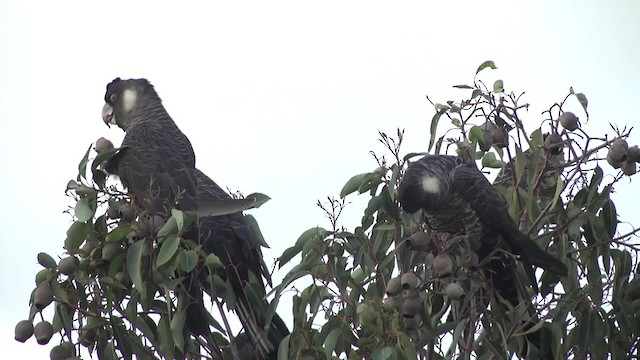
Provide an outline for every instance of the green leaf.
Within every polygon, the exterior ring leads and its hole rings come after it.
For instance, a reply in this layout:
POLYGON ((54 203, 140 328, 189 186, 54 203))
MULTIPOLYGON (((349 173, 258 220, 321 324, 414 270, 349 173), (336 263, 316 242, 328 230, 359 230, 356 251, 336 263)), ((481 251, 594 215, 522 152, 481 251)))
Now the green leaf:
POLYGON ((208 255, 205 261, 205 264, 210 268, 214 269, 219 268, 223 268, 224 266, 222 262, 218 256, 212 253, 208 255))
POLYGON ((81 186, 79 183, 73 180, 69 180, 69 181, 66 188, 68 190, 74 190, 81 186))
POLYGON ((481 71, 487 68, 496 69, 498 69, 497 68, 494 62, 489 60, 484 62, 477 68, 476 74, 477 74, 481 71))
POLYGON ((184 215, 182 211, 177 209, 172 209, 171 212, 172 216, 175 220, 177 228, 177 231, 180 232, 183 230, 184 226, 184 215))
POLYGON ((503 80, 496 80, 493 85, 493 91, 496 93, 500 93, 504 91, 504 87, 503 80))
POLYGON ((438 103, 437 102, 434 106, 435 110, 438 112, 444 112, 448 111, 451 107, 450 106, 438 103))
POLYGON ((89 155, 93 144, 90 144, 86 152, 78 166, 79 173, 77 177, 77 181, 79 181, 83 178, 87 179, 86 178, 86 170, 87 164, 89 160, 89 155))
POLYGON ((56 262, 51 256, 44 252, 40 252, 37 256, 37 260, 39 264, 46 268, 51 269, 55 269, 57 268, 57 264, 56 262))
POLYGON ((301 252, 305 244, 312 242, 314 242, 319 239, 323 239, 330 234, 326 229, 318 227, 314 227, 307 230, 301 234, 297 240, 295 245, 285 250, 278 260, 279 268, 288 262, 295 256, 301 252))
POLYGON ((188 273, 192 271, 196 266, 198 262, 198 252, 195 250, 191 250, 187 251, 180 251, 178 255, 177 262, 179 269, 184 272, 188 273))
POLYGON ((483 140, 484 136, 484 132, 481 127, 477 126, 474 125, 469 131, 469 140, 472 141, 479 141, 483 140))
POLYGON ((574 93, 574 95, 583 108, 583 109, 587 115, 588 118, 588 110, 587 112, 588 101, 586 97, 583 93, 574 93))
POLYGON ((430 126, 430 139, 428 149, 430 152, 434 144, 437 133, 437 128, 440 117, 447 111, 445 110, 441 110, 436 112, 436 113, 433 117, 430 126))
POLYGON ((464 89, 474 89, 474 88, 468 85, 454 85, 453 88, 464 89))
POLYGON ((617 215, 615 206, 613 202, 609 198, 605 203, 602 208, 600 216, 603 219, 605 227, 607 233, 611 239, 615 236, 617 229, 617 215))
POLYGON ((173 340, 178 349, 183 349, 185 343, 183 333, 186 316, 186 311, 182 308, 181 308, 175 312, 171 320, 170 327, 173 340))
POLYGON ((386 184, 381 191, 380 196, 382 201, 382 205, 385 210, 390 217, 395 220, 400 220, 400 211, 397 204, 391 197, 389 189, 386 184))
POLYGON ((116 354, 115 349, 113 342, 114 341, 109 341, 103 350, 103 353, 100 359, 109 360, 115 360, 119 358, 116 354))
POLYGON ((393 353, 393 348, 388 346, 385 347, 380 349, 380 348, 377 349, 373 352, 372 357, 373 360, 386 360, 390 358, 393 353))
POLYGON ((170 236, 161 244, 160 250, 156 259, 156 267, 158 268, 165 264, 171 260, 175 254, 181 241, 180 237, 174 236, 170 236))
POLYGON ((140 289, 141 292, 143 288, 142 271, 142 256, 147 240, 143 239, 136 242, 132 244, 129 248, 127 252, 127 271, 129 276, 136 288, 140 289))
POLYGON ((342 332, 342 328, 335 328, 328 334, 324 342, 325 355, 329 358, 331 358, 338 340, 342 332))
POLYGON ((494 153, 492 152, 487 152, 482 158, 482 159, 481 163, 483 167, 495 168, 498 169, 502 168, 505 164, 501 160, 497 159, 494 153))
POLYGON ((106 243, 119 242, 132 231, 130 226, 126 225, 121 225, 116 228, 108 234, 106 235, 105 239, 106 243))
POLYGON ((245 197, 248 198, 255 198, 256 201, 253 207, 258 208, 271 199, 270 197, 262 193, 252 193, 245 197))
POLYGON ((283 339, 280 344, 278 349, 277 360, 289 360, 289 341, 290 335, 286 335, 283 339))
POLYGON ((371 176, 372 173, 365 173, 359 174, 354 176, 347 181, 340 193, 340 197, 343 198, 352 193, 357 191, 361 185, 367 177, 371 176))
POLYGON ((178 225, 176 220, 173 216, 168 219, 163 227, 158 231, 157 236, 159 238, 165 237, 169 235, 177 235, 178 231, 178 225))
POLYGON ((166 358, 174 358, 173 354, 174 348, 174 341, 172 337, 172 333, 169 319, 168 315, 164 314, 161 318, 158 323, 159 351, 166 358))
POLYGON ((253 232, 261 246, 268 248, 269 248, 269 246, 263 236, 261 230, 257 221, 254 216, 253 216, 249 214, 243 216, 246 223, 250 226, 253 231, 253 232))
POLYGON ((561 193, 564 188, 564 183, 561 177, 559 176, 557 180, 557 182, 554 197, 552 201, 552 203, 550 207, 552 209, 556 207, 557 202, 560 198, 561 193))
POLYGON ((451 356, 455 353, 455 349, 462 334, 463 330, 464 330, 468 320, 466 317, 465 319, 464 319, 458 323, 454 331, 452 341, 449 350, 445 359, 451 359, 451 356))
POLYGON ((120 150, 120 148, 110 148, 99 153, 93 161, 91 166, 91 170, 93 171, 97 169, 102 163, 116 155, 120 150))
POLYGON ((77 250, 87 237, 89 233, 90 229, 90 225, 84 222, 76 221, 70 227, 67 231, 67 237, 65 240, 65 249, 69 251, 73 251, 77 250))

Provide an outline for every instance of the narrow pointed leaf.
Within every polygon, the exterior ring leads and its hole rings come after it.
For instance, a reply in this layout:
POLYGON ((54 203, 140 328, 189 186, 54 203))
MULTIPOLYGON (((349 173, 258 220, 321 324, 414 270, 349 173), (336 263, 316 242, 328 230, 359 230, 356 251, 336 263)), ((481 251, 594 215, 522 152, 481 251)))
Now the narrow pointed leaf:
POLYGON ((137 289, 143 289, 142 271, 141 267, 142 263, 142 254, 147 240, 143 239, 132 244, 129 248, 127 252, 127 271, 131 280, 137 289))

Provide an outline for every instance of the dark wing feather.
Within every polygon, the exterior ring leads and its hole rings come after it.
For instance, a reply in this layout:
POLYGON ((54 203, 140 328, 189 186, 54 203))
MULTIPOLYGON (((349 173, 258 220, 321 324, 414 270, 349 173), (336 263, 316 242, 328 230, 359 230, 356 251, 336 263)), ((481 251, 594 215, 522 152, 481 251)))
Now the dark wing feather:
MULTIPOLYGON (((224 261, 220 254, 227 254, 225 258, 232 258, 238 268, 243 270, 240 273, 244 281, 248 279, 247 270, 262 276, 271 284, 271 278, 266 265, 263 260, 260 243, 250 226, 245 222, 243 214, 237 213, 228 215, 208 217, 201 219, 200 230, 205 250, 209 253, 216 253, 224 261)), ((205 202, 231 198, 223 189, 201 171, 196 169, 196 175, 198 183, 198 202, 205 202)))
POLYGON ((560 261, 548 253, 539 248, 530 238, 519 231, 517 225, 509 214, 504 200, 480 171, 473 164, 467 163, 454 169, 453 182, 454 189, 467 201, 482 223, 503 237, 506 244, 509 248, 508 250, 519 256, 525 265, 529 263, 563 276, 567 275, 568 271, 566 266, 560 261))
POLYGON ((124 138, 122 146, 125 147, 118 156, 113 159, 109 165, 109 170, 118 175, 137 205, 154 213, 162 213, 172 208, 177 198, 179 208, 186 211, 195 210, 196 188, 195 165, 195 156, 188 139, 181 134, 172 140, 166 139, 160 135, 162 131, 149 126, 144 127, 135 127, 129 130, 124 138))
MULTIPOLYGON (((247 224, 242 213, 236 213, 228 215, 205 217, 200 219, 199 228, 199 240, 203 245, 205 252, 215 254, 219 257, 225 268, 223 275, 230 284, 236 297, 236 312, 248 335, 256 348, 256 354, 260 354, 264 358, 271 359, 276 357, 279 344, 289 332, 281 318, 276 314, 273 318, 266 337, 262 335, 265 323, 267 301, 262 300, 266 293, 261 276, 271 285, 271 277, 262 256, 261 246, 251 227, 247 224), (257 293, 258 299, 246 290, 248 283, 257 293), (252 280, 258 278, 258 283, 252 280)), ((198 186, 198 202, 208 202, 231 197, 205 174, 196 169, 196 174, 198 186)), ((194 328, 202 327, 197 324, 196 316, 192 316, 187 320, 195 321, 194 328)), ((195 310, 191 314, 198 314, 195 310)))

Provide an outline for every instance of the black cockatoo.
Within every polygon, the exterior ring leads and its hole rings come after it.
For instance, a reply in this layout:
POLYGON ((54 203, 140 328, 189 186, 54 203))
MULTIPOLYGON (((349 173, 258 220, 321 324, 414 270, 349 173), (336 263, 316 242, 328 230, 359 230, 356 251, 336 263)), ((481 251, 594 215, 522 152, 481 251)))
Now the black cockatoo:
MULTIPOLYGON (((235 296, 235 311, 254 347, 257 359, 276 359, 279 343, 289 332, 281 318, 275 315, 270 324, 266 324, 264 309, 267 307, 263 276, 271 286, 270 274, 263 260, 259 242, 241 212, 228 211, 229 208, 245 209, 246 201, 239 205, 214 182, 195 167, 195 155, 189 140, 178 128, 164 108, 153 86, 145 79, 122 80, 116 77, 107 87, 102 119, 108 124, 116 124, 126 132, 121 149, 105 166, 108 172, 118 175, 136 205, 152 214, 166 214, 173 206, 185 211, 197 210, 205 204, 223 204, 223 211, 205 211, 206 214, 223 214, 219 216, 201 216, 194 226, 185 233, 185 237, 198 241, 206 252, 216 254, 225 266, 220 275, 230 284, 235 296), (245 287, 253 277, 253 294, 247 295, 245 287), (256 280, 258 291, 256 295, 256 280)), ((187 283, 188 291, 193 300, 187 309, 186 327, 196 336, 209 334, 208 315, 202 301, 202 291, 195 276, 187 283)))
POLYGON ((485 268, 487 277, 491 279, 494 290, 515 307, 525 302, 531 311, 531 300, 526 291, 524 282, 518 277, 513 257, 494 250, 503 250, 517 256, 529 278, 530 285, 537 289, 533 265, 566 277, 569 270, 562 262, 542 249, 526 235, 520 232, 516 223, 509 214, 506 202, 474 164, 455 156, 439 155, 427 155, 408 166, 399 186, 399 202, 405 212, 412 214, 423 211, 426 226, 437 233, 466 236, 475 249, 481 261, 492 255, 485 268))
POLYGON ((108 124, 115 124, 126 132, 122 145, 122 150, 108 164, 107 171, 118 175, 134 201, 139 207, 152 213, 164 213, 177 205, 182 210, 187 211, 196 210, 195 156, 191 143, 176 125, 165 109, 153 86, 145 79, 135 79, 123 80, 117 78, 107 85, 103 110, 103 120, 108 124))

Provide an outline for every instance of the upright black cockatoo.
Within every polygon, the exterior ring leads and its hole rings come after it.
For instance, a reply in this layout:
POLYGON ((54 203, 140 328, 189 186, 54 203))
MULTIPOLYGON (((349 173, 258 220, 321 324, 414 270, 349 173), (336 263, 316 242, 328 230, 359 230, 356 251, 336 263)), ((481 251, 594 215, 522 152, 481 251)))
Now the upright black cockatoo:
POLYGON ((118 175, 137 206, 154 214, 164 214, 176 205, 182 210, 189 211, 196 209, 195 155, 191 143, 176 125, 165 109, 153 86, 145 79, 135 79, 123 80, 117 78, 107 85, 103 110, 103 120, 108 124, 116 124, 126 132, 122 145, 122 150, 108 164, 107 171, 118 175))
MULTIPOLYGON (((154 88, 146 79, 136 79, 122 80, 116 77, 107 87, 102 119, 108 124, 116 124, 126 132, 121 149, 105 166, 108 172, 118 175, 137 207, 153 214, 167 214, 171 208, 176 207, 184 211, 197 210, 200 205, 215 202, 230 202, 231 198, 207 176, 195 167, 195 155, 188 138, 181 132, 168 114, 154 88)), ((185 233, 185 237, 199 242, 207 253, 215 253, 221 260, 225 268, 220 274, 231 286, 235 299, 233 308, 255 348, 256 359, 276 359, 279 343, 289 332, 281 318, 276 315, 267 325, 264 310, 267 306, 263 278, 271 285, 271 278, 263 260, 259 242, 240 212, 228 215, 201 217, 192 228, 185 233), (257 279, 252 282, 253 294, 247 294, 245 288, 251 279, 257 279), (259 292, 255 295, 256 281, 259 292)), ((210 333, 208 315, 202 300, 202 292, 197 278, 194 274, 186 286, 193 301, 187 308, 186 326, 193 334, 206 336, 210 333)))
POLYGON ((515 307, 522 303, 532 305, 523 283, 517 274, 513 257, 494 250, 504 250, 509 253, 517 255, 529 277, 530 285, 538 289, 532 264, 562 276, 568 275, 567 267, 559 260, 543 250, 525 234, 521 233, 516 223, 509 214, 505 201, 481 172, 477 168, 475 164, 455 156, 439 155, 427 155, 408 166, 399 186, 399 199, 401 206, 405 212, 412 214, 422 211, 427 227, 438 233, 466 236, 481 261, 492 255, 485 268, 487 277, 491 279, 494 290, 515 307))

